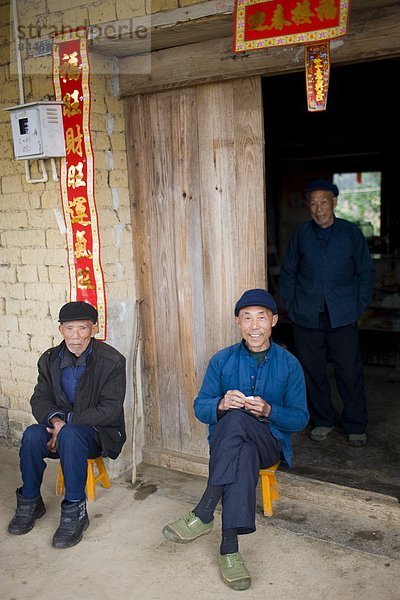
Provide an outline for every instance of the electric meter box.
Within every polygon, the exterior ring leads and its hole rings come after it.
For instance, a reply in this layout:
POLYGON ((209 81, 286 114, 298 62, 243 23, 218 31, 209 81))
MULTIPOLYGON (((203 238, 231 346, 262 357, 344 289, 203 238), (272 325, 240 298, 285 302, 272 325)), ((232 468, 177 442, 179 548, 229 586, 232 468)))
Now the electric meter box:
POLYGON ((43 101, 21 105, 4 109, 10 112, 15 157, 19 160, 31 160, 60 157, 66 156, 62 115, 62 102, 52 101, 47 102, 43 101))

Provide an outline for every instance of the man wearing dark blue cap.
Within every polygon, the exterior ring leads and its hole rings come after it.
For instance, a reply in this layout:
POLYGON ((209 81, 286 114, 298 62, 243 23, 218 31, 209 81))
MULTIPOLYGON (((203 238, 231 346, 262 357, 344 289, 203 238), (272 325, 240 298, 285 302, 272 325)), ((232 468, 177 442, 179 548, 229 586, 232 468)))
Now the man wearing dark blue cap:
POLYGON ((15 535, 26 534, 33 528, 36 520, 46 512, 40 489, 46 465, 44 458, 60 458, 65 484, 65 497, 61 504, 61 520, 52 542, 54 548, 65 548, 73 546, 80 542, 84 531, 89 525, 86 502, 87 459, 105 455, 114 459, 118 456, 126 439, 123 408, 126 384, 125 357, 106 343, 96 340, 98 314, 96 308, 84 301, 66 303, 59 311, 59 330, 65 341, 56 347, 48 349, 38 360, 38 380, 30 401, 33 414, 38 423, 27 428, 23 434, 20 452, 20 462, 22 486, 16 490, 17 502, 16 512, 8 527, 8 532, 15 535))
POLYGON ((374 274, 372 261, 365 238, 359 228, 349 221, 337 218, 334 213, 339 193, 337 186, 331 182, 319 179, 311 182, 304 191, 312 219, 299 227, 290 240, 281 268, 280 289, 283 302, 293 323, 293 332, 297 355, 303 367, 306 379, 309 408, 314 427, 311 433, 311 440, 322 441, 333 431, 336 418, 330 395, 330 388, 326 367, 326 355, 331 355, 336 383, 343 405, 341 423, 351 446, 363 446, 366 442, 367 411, 357 321, 371 302, 374 283, 374 274))
POLYGON ((298 360, 286 350, 272 342, 271 333, 278 320, 277 307, 274 298, 264 289, 246 290, 236 304, 234 313, 242 341, 220 351, 211 358, 199 393, 194 402, 195 416, 209 427, 210 456, 208 485, 200 501, 192 511, 164 527, 163 534, 168 540, 178 543, 187 543, 211 532, 214 521, 214 511, 220 499, 222 504, 222 537, 219 556, 220 567, 223 581, 236 591, 250 587, 251 579, 238 548, 238 535, 255 532, 256 489, 259 469, 269 467, 281 460, 290 465, 292 453, 290 433, 303 429, 308 421, 304 376, 298 360))

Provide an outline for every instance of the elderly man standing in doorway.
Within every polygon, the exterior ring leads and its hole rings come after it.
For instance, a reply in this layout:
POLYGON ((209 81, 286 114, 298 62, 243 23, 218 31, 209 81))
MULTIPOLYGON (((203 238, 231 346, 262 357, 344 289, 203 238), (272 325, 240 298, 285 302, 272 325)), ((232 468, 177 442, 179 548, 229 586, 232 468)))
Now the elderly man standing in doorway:
POLYGON ((96 308, 85 302, 78 301, 65 304, 59 311, 59 330, 64 340, 61 344, 44 352, 38 362, 38 379, 30 402, 33 414, 38 423, 28 427, 23 434, 20 452, 20 466, 22 477, 22 486, 16 490, 17 502, 16 512, 8 527, 8 532, 15 535, 26 534, 33 528, 36 520, 43 516, 46 511, 40 491, 46 464, 44 458, 59 458, 65 480, 65 497, 61 504, 61 520, 52 542, 54 548, 68 548, 80 542, 89 522, 86 506, 87 459, 102 456, 117 458, 126 439, 123 406, 126 386, 125 357, 106 343, 96 340, 98 314, 96 308))
POLYGON ((192 511, 164 527, 163 534, 168 540, 179 543, 187 543, 211 532, 214 522, 214 512, 218 502, 222 501, 222 537, 219 558, 222 577, 225 583, 235 590, 247 589, 252 581, 238 549, 238 535, 255 532, 256 487, 260 468, 267 468, 282 460, 290 465, 292 453, 290 433, 303 429, 308 421, 304 376, 298 360, 286 350, 271 341, 272 328, 276 325, 278 318, 275 299, 263 289, 252 289, 245 292, 237 302, 234 312, 242 341, 219 351, 210 360, 199 394, 194 402, 195 415, 202 422, 208 424, 210 448, 209 475, 207 487, 200 501, 192 511))
POLYGON ((337 185, 325 180, 314 180, 305 189, 306 200, 312 219, 297 229, 290 241, 282 263, 280 282, 280 290, 283 303, 293 323, 293 332, 296 351, 305 373, 310 414, 314 427, 311 432, 311 440, 322 441, 333 431, 335 424, 335 414, 331 399, 326 364, 327 352, 331 357, 337 386, 343 405, 341 423, 351 446, 362 446, 366 444, 367 409, 357 321, 366 309, 372 298, 374 282, 374 273, 372 261, 366 241, 360 229, 353 223, 336 217, 334 213, 339 193, 337 185))

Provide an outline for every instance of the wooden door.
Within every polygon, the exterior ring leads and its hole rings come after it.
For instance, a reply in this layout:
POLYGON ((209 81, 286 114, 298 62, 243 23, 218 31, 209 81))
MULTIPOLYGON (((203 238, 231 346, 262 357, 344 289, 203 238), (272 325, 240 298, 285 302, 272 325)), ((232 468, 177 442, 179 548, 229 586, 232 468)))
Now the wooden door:
POLYGON ((134 228, 133 232, 141 309, 143 352, 142 378, 145 421, 144 461, 197 473, 197 464, 205 464, 208 454, 207 427, 196 420, 193 413, 193 405, 209 359, 217 350, 238 340, 233 317, 234 303, 246 288, 265 286, 264 138, 260 79, 254 77, 129 98, 126 103, 129 176, 134 228))

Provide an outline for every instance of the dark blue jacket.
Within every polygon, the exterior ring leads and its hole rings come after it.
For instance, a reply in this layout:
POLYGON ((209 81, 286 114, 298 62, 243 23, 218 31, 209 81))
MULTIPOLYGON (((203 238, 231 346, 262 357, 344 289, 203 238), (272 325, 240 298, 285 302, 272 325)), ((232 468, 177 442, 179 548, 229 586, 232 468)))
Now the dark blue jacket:
POLYGON ((209 425, 209 440, 218 420, 218 404, 227 391, 235 389, 247 395, 259 396, 272 406, 271 412, 268 419, 271 432, 280 442, 283 455, 286 462, 290 465, 292 453, 290 434, 303 429, 307 424, 309 417, 307 408, 305 387, 303 371, 297 359, 285 349, 271 342, 271 346, 263 362, 258 366, 258 360, 250 355, 242 342, 221 350, 211 358, 199 394, 194 402, 195 415, 200 421, 209 425))
POLYGON ((372 298, 374 282, 374 271, 372 261, 365 238, 359 228, 354 224, 343 219, 335 218, 332 228, 332 234, 325 245, 318 237, 319 228, 312 220, 299 227, 291 238, 281 267, 280 290, 282 300, 291 320, 302 327, 319 328, 319 313, 327 306, 332 327, 336 328, 356 322, 368 306, 372 298))

